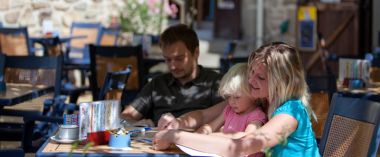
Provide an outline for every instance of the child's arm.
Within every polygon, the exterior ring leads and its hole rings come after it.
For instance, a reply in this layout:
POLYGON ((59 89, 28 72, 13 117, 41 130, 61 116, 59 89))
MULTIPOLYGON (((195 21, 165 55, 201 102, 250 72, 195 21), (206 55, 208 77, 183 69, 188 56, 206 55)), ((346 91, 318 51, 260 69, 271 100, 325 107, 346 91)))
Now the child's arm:
POLYGON ((224 114, 219 114, 216 118, 209 123, 207 124, 205 124, 199 128, 198 128, 196 132, 202 134, 209 134, 214 132, 220 129, 221 125, 222 126, 224 122, 224 114))
POLYGON ((253 120, 255 121, 251 121, 247 126, 244 132, 228 133, 217 132, 215 133, 209 134, 211 135, 225 137, 233 139, 238 139, 246 135, 254 132, 264 124, 262 122, 258 120, 253 120))

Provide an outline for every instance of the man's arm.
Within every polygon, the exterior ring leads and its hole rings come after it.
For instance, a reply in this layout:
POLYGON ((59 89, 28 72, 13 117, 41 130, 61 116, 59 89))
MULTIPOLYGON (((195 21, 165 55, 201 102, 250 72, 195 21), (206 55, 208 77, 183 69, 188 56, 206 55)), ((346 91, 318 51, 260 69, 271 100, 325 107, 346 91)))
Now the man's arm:
POLYGON ((194 130, 198 128, 202 125, 207 123, 214 119, 220 114, 222 114, 223 110, 226 105, 226 101, 223 101, 211 107, 202 110, 198 110, 190 112, 187 113, 176 119, 173 115, 169 114, 165 114, 159 119, 158 124, 158 128, 159 130, 168 129, 179 129, 190 130, 194 130))
POLYGON ((141 120, 143 117, 143 115, 138 112, 133 106, 129 105, 123 110, 123 111, 121 115, 122 118, 127 120, 128 121, 136 122, 137 121, 141 120))

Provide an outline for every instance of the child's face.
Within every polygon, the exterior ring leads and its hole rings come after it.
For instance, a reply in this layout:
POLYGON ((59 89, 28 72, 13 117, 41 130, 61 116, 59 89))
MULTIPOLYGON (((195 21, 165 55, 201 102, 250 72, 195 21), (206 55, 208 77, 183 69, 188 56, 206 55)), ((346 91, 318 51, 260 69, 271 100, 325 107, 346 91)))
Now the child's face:
POLYGON ((255 98, 268 98, 269 93, 268 90, 268 75, 266 67, 261 63, 259 63, 253 65, 249 75, 249 80, 248 80, 251 87, 251 96, 255 98))
POLYGON ((239 114, 243 114, 252 111, 255 107, 254 102, 251 98, 247 96, 242 96, 236 95, 234 96, 229 96, 228 99, 228 103, 235 113, 239 114))

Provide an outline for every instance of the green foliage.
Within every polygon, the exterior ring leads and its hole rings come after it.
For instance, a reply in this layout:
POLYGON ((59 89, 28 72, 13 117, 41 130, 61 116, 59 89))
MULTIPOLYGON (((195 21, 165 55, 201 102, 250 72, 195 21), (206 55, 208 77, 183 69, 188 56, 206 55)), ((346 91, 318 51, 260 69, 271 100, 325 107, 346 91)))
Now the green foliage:
POLYGON ((159 34, 160 32, 161 26, 164 21, 167 20, 168 14, 163 11, 164 3, 166 1, 158 1, 138 0, 125 0, 125 6, 120 12, 119 18, 122 31, 127 32, 131 32, 145 34, 159 34))
MULTIPOLYGON (((69 151, 68 156, 71 157, 74 150, 79 148, 79 147, 81 143, 81 141, 78 141, 74 142, 71 146, 70 153, 69 151)), ((83 155, 86 154, 89 149, 93 146, 94 146, 94 143, 93 142, 90 142, 86 143, 83 147, 83 151, 82 153, 83 155)))

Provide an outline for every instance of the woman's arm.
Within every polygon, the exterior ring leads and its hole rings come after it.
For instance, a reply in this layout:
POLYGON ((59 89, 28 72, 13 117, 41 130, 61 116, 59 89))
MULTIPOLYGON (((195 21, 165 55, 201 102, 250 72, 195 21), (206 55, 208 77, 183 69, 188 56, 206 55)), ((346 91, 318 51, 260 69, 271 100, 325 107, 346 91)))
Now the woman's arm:
POLYGON ((253 133, 264 124, 260 121, 255 121, 257 120, 250 122, 247 126, 244 132, 229 133, 217 132, 209 134, 209 135, 218 136, 234 139, 238 139, 243 137, 248 134, 253 133))
POLYGON ((197 130, 196 132, 199 133, 204 134, 208 134, 212 133, 216 131, 219 131, 221 127, 224 123, 224 114, 219 114, 218 116, 209 123, 207 124, 205 124, 198 129, 197 130))
POLYGON ((223 112, 224 107, 225 107, 227 102, 223 101, 211 107, 202 110, 198 110, 186 113, 178 118, 176 118, 172 115, 166 114, 161 117, 158 122, 158 128, 159 130, 168 129, 196 129, 200 127, 202 125, 207 123, 216 118, 219 114, 223 112))
POLYGON ((269 148, 274 146, 281 142, 283 139, 288 137, 296 129, 298 124, 296 119, 289 115, 285 114, 279 114, 271 119, 270 121, 260 128, 255 132, 245 136, 239 139, 232 139, 224 137, 213 136, 191 133, 181 131, 171 130, 160 131, 155 137, 155 143, 154 148, 160 150, 168 148, 169 144, 172 143, 183 145, 200 151, 217 154, 223 156, 239 156, 251 154, 261 151, 265 148, 269 148), (209 149, 211 145, 213 149, 209 149))

